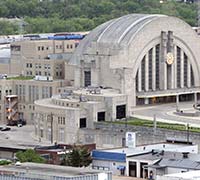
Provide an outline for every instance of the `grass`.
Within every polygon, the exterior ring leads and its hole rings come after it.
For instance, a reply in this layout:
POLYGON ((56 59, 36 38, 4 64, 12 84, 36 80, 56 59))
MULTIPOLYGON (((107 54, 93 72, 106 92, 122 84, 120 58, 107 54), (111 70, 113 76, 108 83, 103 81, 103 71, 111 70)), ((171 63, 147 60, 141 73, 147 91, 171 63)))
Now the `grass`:
POLYGON ((7 160, 0 160, 0 165, 7 165, 11 163, 11 161, 7 160))
POLYGON ((8 80, 30 80, 34 78, 34 76, 14 76, 16 77, 11 77, 5 78, 8 80))
MULTIPOLYGON (((151 120, 147 120, 135 118, 130 118, 132 119, 128 119, 126 123, 126 121, 121 121, 110 122, 108 123, 120 124, 124 124, 124 126, 127 122, 127 125, 137 126, 150 127, 154 127, 154 122, 151 120)), ((177 124, 161 122, 157 121, 157 128, 161 128, 166 129, 173 130, 186 131, 186 126, 182 124, 177 124)), ((189 127, 189 131, 192 132, 198 132, 198 133, 200 132, 200 128, 196 127, 189 127)))

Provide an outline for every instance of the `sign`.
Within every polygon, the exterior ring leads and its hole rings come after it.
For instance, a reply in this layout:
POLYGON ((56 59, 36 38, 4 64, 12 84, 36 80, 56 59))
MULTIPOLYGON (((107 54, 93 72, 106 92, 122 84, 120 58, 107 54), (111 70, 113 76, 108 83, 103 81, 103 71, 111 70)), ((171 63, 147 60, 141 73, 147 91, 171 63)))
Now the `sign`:
POLYGON ((129 148, 135 148, 136 144, 136 134, 133 132, 126 132, 126 146, 129 148))
POLYGON ((99 173, 98 176, 98 180, 108 180, 108 174, 104 173, 99 173))

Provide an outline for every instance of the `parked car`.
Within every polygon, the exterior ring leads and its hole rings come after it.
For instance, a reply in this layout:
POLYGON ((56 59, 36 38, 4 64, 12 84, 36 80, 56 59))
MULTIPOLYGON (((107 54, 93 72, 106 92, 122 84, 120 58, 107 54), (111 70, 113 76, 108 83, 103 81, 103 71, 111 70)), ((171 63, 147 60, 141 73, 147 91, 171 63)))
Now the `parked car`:
POLYGON ((10 131, 12 129, 9 127, 2 127, 1 131, 10 131))

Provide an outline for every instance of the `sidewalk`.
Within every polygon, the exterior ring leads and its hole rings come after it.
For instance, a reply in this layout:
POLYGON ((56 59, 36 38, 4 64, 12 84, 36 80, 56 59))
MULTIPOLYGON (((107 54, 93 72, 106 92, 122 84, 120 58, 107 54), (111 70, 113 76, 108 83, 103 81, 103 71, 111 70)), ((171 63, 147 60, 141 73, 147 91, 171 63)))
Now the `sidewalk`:
POLYGON ((141 178, 137 178, 126 176, 114 176, 113 174, 112 179, 113 180, 146 180, 141 178))

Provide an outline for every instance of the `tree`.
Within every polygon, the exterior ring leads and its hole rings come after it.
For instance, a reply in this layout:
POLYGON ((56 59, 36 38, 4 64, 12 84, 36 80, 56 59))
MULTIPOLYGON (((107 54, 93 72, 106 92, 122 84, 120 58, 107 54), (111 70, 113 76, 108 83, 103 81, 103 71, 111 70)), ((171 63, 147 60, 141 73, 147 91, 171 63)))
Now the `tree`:
POLYGON ((45 163, 45 159, 40 156, 40 155, 36 153, 36 151, 31 149, 27 149, 27 150, 23 152, 21 151, 17 152, 16 155, 17 159, 21 162, 30 162, 41 163, 45 163))
POLYGON ((15 24, 5 20, 0 20, 0 35, 6 35, 17 34, 18 32, 18 26, 15 24))
POLYGON ((81 167, 85 166, 85 167, 89 165, 92 161, 92 159, 90 155, 90 153, 88 149, 82 146, 78 146, 74 145, 71 152, 68 154, 67 154, 62 163, 64 165, 66 165, 76 167, 81 167))

